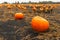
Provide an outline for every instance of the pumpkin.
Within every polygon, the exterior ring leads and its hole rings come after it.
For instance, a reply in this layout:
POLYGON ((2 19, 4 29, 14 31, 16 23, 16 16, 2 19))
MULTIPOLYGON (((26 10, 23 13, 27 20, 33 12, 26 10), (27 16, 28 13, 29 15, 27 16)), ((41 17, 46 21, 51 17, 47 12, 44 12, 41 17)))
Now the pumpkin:
POLYGON ((49 27, 49 22, 45 19, 39 16, 35 16, 34 18, 33 16, 31 23, 32 29, 38 32, 42 32, 46 31, 49 27))
POLYGON ((17 13, 14 15, 15 19, 23 19, 24 18, 24 14, 20 13, 17 13))

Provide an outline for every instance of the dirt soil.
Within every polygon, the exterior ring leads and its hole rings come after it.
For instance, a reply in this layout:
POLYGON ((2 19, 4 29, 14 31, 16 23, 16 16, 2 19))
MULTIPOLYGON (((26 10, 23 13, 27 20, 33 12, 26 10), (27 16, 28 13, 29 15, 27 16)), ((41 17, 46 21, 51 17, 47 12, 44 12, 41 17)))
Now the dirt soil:
POLYGON ((8 9, 8 8, 4 6, 0 8, 0 40, 60 40, 60 6, 55 9, 54 9, 52 13, 45 13, 33 12, 31 9, 30 11, 27 7, 28 10, 23 10, 16 7, 11 8, 13 9, 8 9), (50 29, 45 32, 39 32, 39 33, 34 31, 32 28, 30 23, 32 18, 35 16, 37 16, 38 15, 48 20, 50 24, 49 28, 50 29), (21 20, 15 20, 14 18, 14 14, 18 12, 22 12, 25 16, 25 18, 21 20))

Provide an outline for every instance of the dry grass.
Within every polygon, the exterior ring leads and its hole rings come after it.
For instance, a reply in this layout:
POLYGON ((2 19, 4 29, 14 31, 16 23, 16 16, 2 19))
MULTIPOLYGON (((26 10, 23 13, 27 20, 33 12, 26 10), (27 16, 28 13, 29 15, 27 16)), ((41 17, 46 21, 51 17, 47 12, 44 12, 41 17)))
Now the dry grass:
MULTIPOLYGON (((25 4, 23 5, 23 4, 21 4, 19 5, 19 4, 17 5, 16 4, 5 4, 5 5, 3 4, 3 6, 2 7, 0 7, 0 33, 2 36, 0 36, 0 40, 60 40, 60 14, 59 11, 60 10, 59 7, 60 7, 60 4, 49 4, 49 5, 53 5, 54 9, 51 13, 48 12, 49 13, 41 12, 39 11, 39 8, 37 9, 35 8, 37 6, 38 7, 40 5, 40 6, 43 6, 43 5, 48 5, 48 4, 38 4, 38 5, 35 4, 33 5, 35 9, 34 10, 32 10, 32 8, 29 8, 29 7, 25 8, 26 6, 32 6, 32 4, 25 4), (30 25, 31 20, 34 16, 38 15, 46 19, 50 22, 50 27, 49 27, 49 30, 45 32, 42 33, 40 32, 40 33, 37 33, 37 32, 33 31, 33 29, 31 28, 31 25, 30 25), (16 20, 14 19, 14 15, 15 13, 20 12, 24 13, 25 16, 25 18, 21 20, 16 20), (21 9, 21 7, 23 6, 23 8, 21 9), (34 10, 36 10, 35 12, 34 10), (19 6, 22 5, 22 6, 19 6), (8 7, 9 6, 9 8, 8 7), (10 7, 10 6, 12 6, 10 7), (3 36, 3 37, 2 36, 3 36), (3 39, 2 39, 3 38, 3 39)), ((0 4, 1 5, 1 4, 0 4)))

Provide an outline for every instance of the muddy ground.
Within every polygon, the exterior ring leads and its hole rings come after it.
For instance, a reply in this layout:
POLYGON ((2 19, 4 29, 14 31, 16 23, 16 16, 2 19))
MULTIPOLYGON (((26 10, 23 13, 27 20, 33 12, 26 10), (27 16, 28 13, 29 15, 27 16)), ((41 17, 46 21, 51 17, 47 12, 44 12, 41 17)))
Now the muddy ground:
POLYGON ((55 9, 54 9, 52 13, 45 13, 33 12, 33 11, 29 9, 27 10, 23 10, 16 7, 11 8, 13 9, 8 9, 8 8, 4 6, 0 8, 0 40, 60 40, 60 6, 55 9), (32 18, 35 16, 37 16, 38 15, 48 20, 50 24, 49 29, 50 30, 46 30, 48 31, 41 33, 43 32, 39 32, 39 33, 34 31, 31 27, 30 23, 32 18), (21 20, 15 20, 14 18, 14 14, 18 12, 22 12, 25 16, 25 18, 21 20))

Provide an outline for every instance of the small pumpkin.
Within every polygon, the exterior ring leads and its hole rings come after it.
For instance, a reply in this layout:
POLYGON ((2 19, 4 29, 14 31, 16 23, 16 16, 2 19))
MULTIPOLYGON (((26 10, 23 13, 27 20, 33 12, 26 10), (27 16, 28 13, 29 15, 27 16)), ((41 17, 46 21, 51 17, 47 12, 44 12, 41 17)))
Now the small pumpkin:
POLYGON ((17 13, 14 15, 15 19, 23 19, 24 18, 24 14, 20 13, 17 13))

